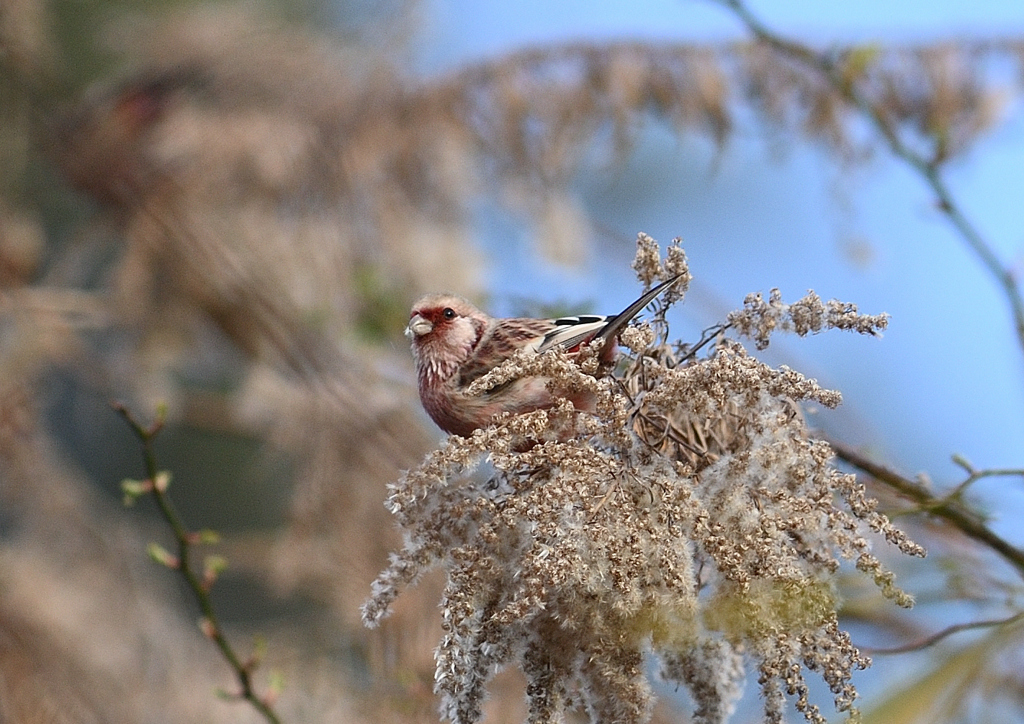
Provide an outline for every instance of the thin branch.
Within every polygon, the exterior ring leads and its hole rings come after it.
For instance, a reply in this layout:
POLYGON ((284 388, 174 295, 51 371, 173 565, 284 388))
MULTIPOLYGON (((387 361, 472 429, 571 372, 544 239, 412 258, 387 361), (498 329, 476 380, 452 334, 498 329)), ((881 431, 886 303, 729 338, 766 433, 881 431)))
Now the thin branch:
POLYGON ((922 650, 929 647, 950 636, 960 632, 982 628, 993 628, 1013 624, 1024 619, 1024 611, 1007 618, 978 621, 952 625, 916 643, 902 646, 887 648, 857 647, 864 652, 873 655, 887 655, 908 653, 922 650))
POLYGON ((1003 292, 1013 317, 1018 343, 1024 352, 1024 299, 1012 270, 1005 265, 974 224, 967 217, 955 199, 941 171, 941 158, 929 157, 915 150, 901 138, 895 125, 891 124, 880 107, 858 89, 857 84, 844 75, 841 68, 831 56, 818 53, 808 47, 774 33, 739 0, 713 0, 732 11, 758 41, 795 60, 811 71, 823 76, 833 89, 866 117, 883 138, 892 154, 903 161, 919 174, 934 195, 937 208, 944 214, 956 232, 979 259, 984 269, 991 275, 1003 292))
POLYGON ((718 339, 721 335, 734 326, 729 322, 722 322, 714 325, 703 330, 700 338, 694 346, 689 348, 684 347, 680 349, 681 355, 679 361, 680 364, 694 358, 701 349, 711 342, 718 339))
POLYGON ((147 479, 139 483, 127 482, 123 485, 128 500, 143 494, 151 494, 155 500, 161 515, 171 529, 176 542, 176 556, 169 554, 156 544, 149 545, 150 556, 159 563, 179 572, 190 590, 202 613, 201 627, 203 634, 213 641, 234 672, 240 688, 237 698, 247 701, 271 724, 280 724, 280 720, 271 705, 271 700, 276 693, 273 686, 267 697, 256 694, 252 676, 259 663, 259 656, 255 655, 244 663, 225 636, 209 594, 217 573, 216 569, 208 565, 201 576, 194 571, 190 562, 195 544, 203 542, 203 533, 188 530, 174 508, 167 494, 168 473, 159 471, 153 446, 154 440, 163 427, 164 417, 162 410, 150 426, 143 426, 122 403, 113 403, 112 407, 126 421, 141 443, 147 479))
POLYGON ((965 458, 961 455, 954 455, 952 459, 954 463, 960 467, 968 474, 967 478, 951 491, 950 496, 959 496, 969 487, 978 481, 986 478, 997 477, 1017 477, 1024 478, 1024 469, 1015 469, 1011 468, 1001 469, 986 469, 978 470, 965 458))
POLYGON ((1024 577, 1024 551, 1014 546, 999 536, 987 526, 981 516, 967 508, 957 496, 936 496, 925 486, 871 460, 851 447, 834 440, 828 440, 839 459, 868 474, 906 498, 913 500, 924 511, 948 522, 967 536, 984 544, 996 552, 1015 567, 1020 574, 1024 577))

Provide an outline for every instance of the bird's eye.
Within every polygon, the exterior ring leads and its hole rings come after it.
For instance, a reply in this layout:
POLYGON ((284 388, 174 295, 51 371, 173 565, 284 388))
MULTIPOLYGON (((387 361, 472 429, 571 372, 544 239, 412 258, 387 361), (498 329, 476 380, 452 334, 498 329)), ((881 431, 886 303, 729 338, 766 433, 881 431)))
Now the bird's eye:
POLYGON ((445 308, 442 313, 443 317, 447 320, 455 319, 457 313, 451 308, 445 308))

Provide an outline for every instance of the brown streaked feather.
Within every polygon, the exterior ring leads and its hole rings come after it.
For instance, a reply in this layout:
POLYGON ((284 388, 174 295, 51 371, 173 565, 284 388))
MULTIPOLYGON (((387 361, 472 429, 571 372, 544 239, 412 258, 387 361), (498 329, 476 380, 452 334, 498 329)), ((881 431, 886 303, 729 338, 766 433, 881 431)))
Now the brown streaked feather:
POLYGON ((464 365, 459 374, 459 386, 468 385, 514 354, 519 349, 526 347, 529 340, 541 340, 553 326, 553 321, 530 318, 505 318, 494 321, 477 344, 473 355, 464 365), (487 356, 480 355, 483 351, 487 356))

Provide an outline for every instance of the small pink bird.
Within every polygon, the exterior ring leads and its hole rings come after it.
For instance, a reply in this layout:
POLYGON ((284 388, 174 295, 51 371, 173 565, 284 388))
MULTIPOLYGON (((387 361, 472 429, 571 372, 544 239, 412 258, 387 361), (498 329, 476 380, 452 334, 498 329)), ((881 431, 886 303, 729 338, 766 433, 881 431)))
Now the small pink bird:
MULTIPOLYGON (((615 316, 588 315, 555 319, 511 318, 494 319, 460 297, 448 295, 427 295, 414 304, 405 333, 411 340, 417 370, 420 399, 427 413, 446 432, 463 436, 488 425, 492 418, 502 412, 521 413, 553 406, 554 400, 543 377, 524 377, 479 395, 466 393, 471 383, 503 362, 519 349, 533 350, 539 354, 557 347, 574 354, 587 342, 606 340, 599 354, 603 364, 614 360, 616 336, 641 310, 682 277, 676 276, 652 288, 615 316)), ((587 399, 571 399, 578 409, 590 409, 594 401, 587 399)))

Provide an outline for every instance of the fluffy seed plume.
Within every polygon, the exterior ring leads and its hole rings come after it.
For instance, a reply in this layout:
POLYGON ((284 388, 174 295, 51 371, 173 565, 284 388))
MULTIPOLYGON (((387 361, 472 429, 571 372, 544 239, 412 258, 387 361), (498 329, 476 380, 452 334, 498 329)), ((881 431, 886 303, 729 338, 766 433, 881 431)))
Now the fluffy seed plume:
MULTIPOLYGON (((454 436, 391 487, 387 505, 406 534, 406 545, 378 579, 362 613, 369 627, 383 619, 400 589, 430 567, 443 567, 448 579, 441 606, 445 634, 437 650, 436 687, 443 717, 458 724, 478 722, 488 679, 501 666, 517 664, 527 677, 528 722, 560 720, 569 709, 582 709, 592 721, 646 722, 653 706, 646 659, 657 658, 660 678, 688 689, 695 706, 694 721, 722 724, 732 713, 747 671, 757 672, 767 722, 781 722, 792 707, 809 722, 826 722, 804 676, 818 674, 832 693, 834 708, 856 715, 853 672, 871 664, 838 625, 835 574, 845 560, 901 607, 912 603, 870 548, 881 541, 910 556, 925 554, 873 506, 855 477, 836 470, 828 444, 810 437, 798 405, 806 400, 833 408, 841 397, 790 369, 769 367, 724 335, 700 357, 683 353, 688 346, 668 343, 663 304, 648 324, 624 335, 625 352, 612 373, 597 379, 562 353, 516 355, 489 373, 487 384, 523 375, 544 377, 555 400, 548 408, 502 414, 467 437, 454 436), (574 404, 573 394, 584 389, 594 402, 587 410, 574 404)), ((767 306, 751 300, 729 322, 760 345, 773 330, 812 331, 832 327, 874 333, 884 318, 859 316, 851 306, 805 301, 785 307, 774 293, 767 306)), ((643 284, 688 272, 678 243, 663 263, 654 240, 641 235, 634 267, 643 284)), ((680 298, 686 284, 676 284, 670 292, 680 298)))

